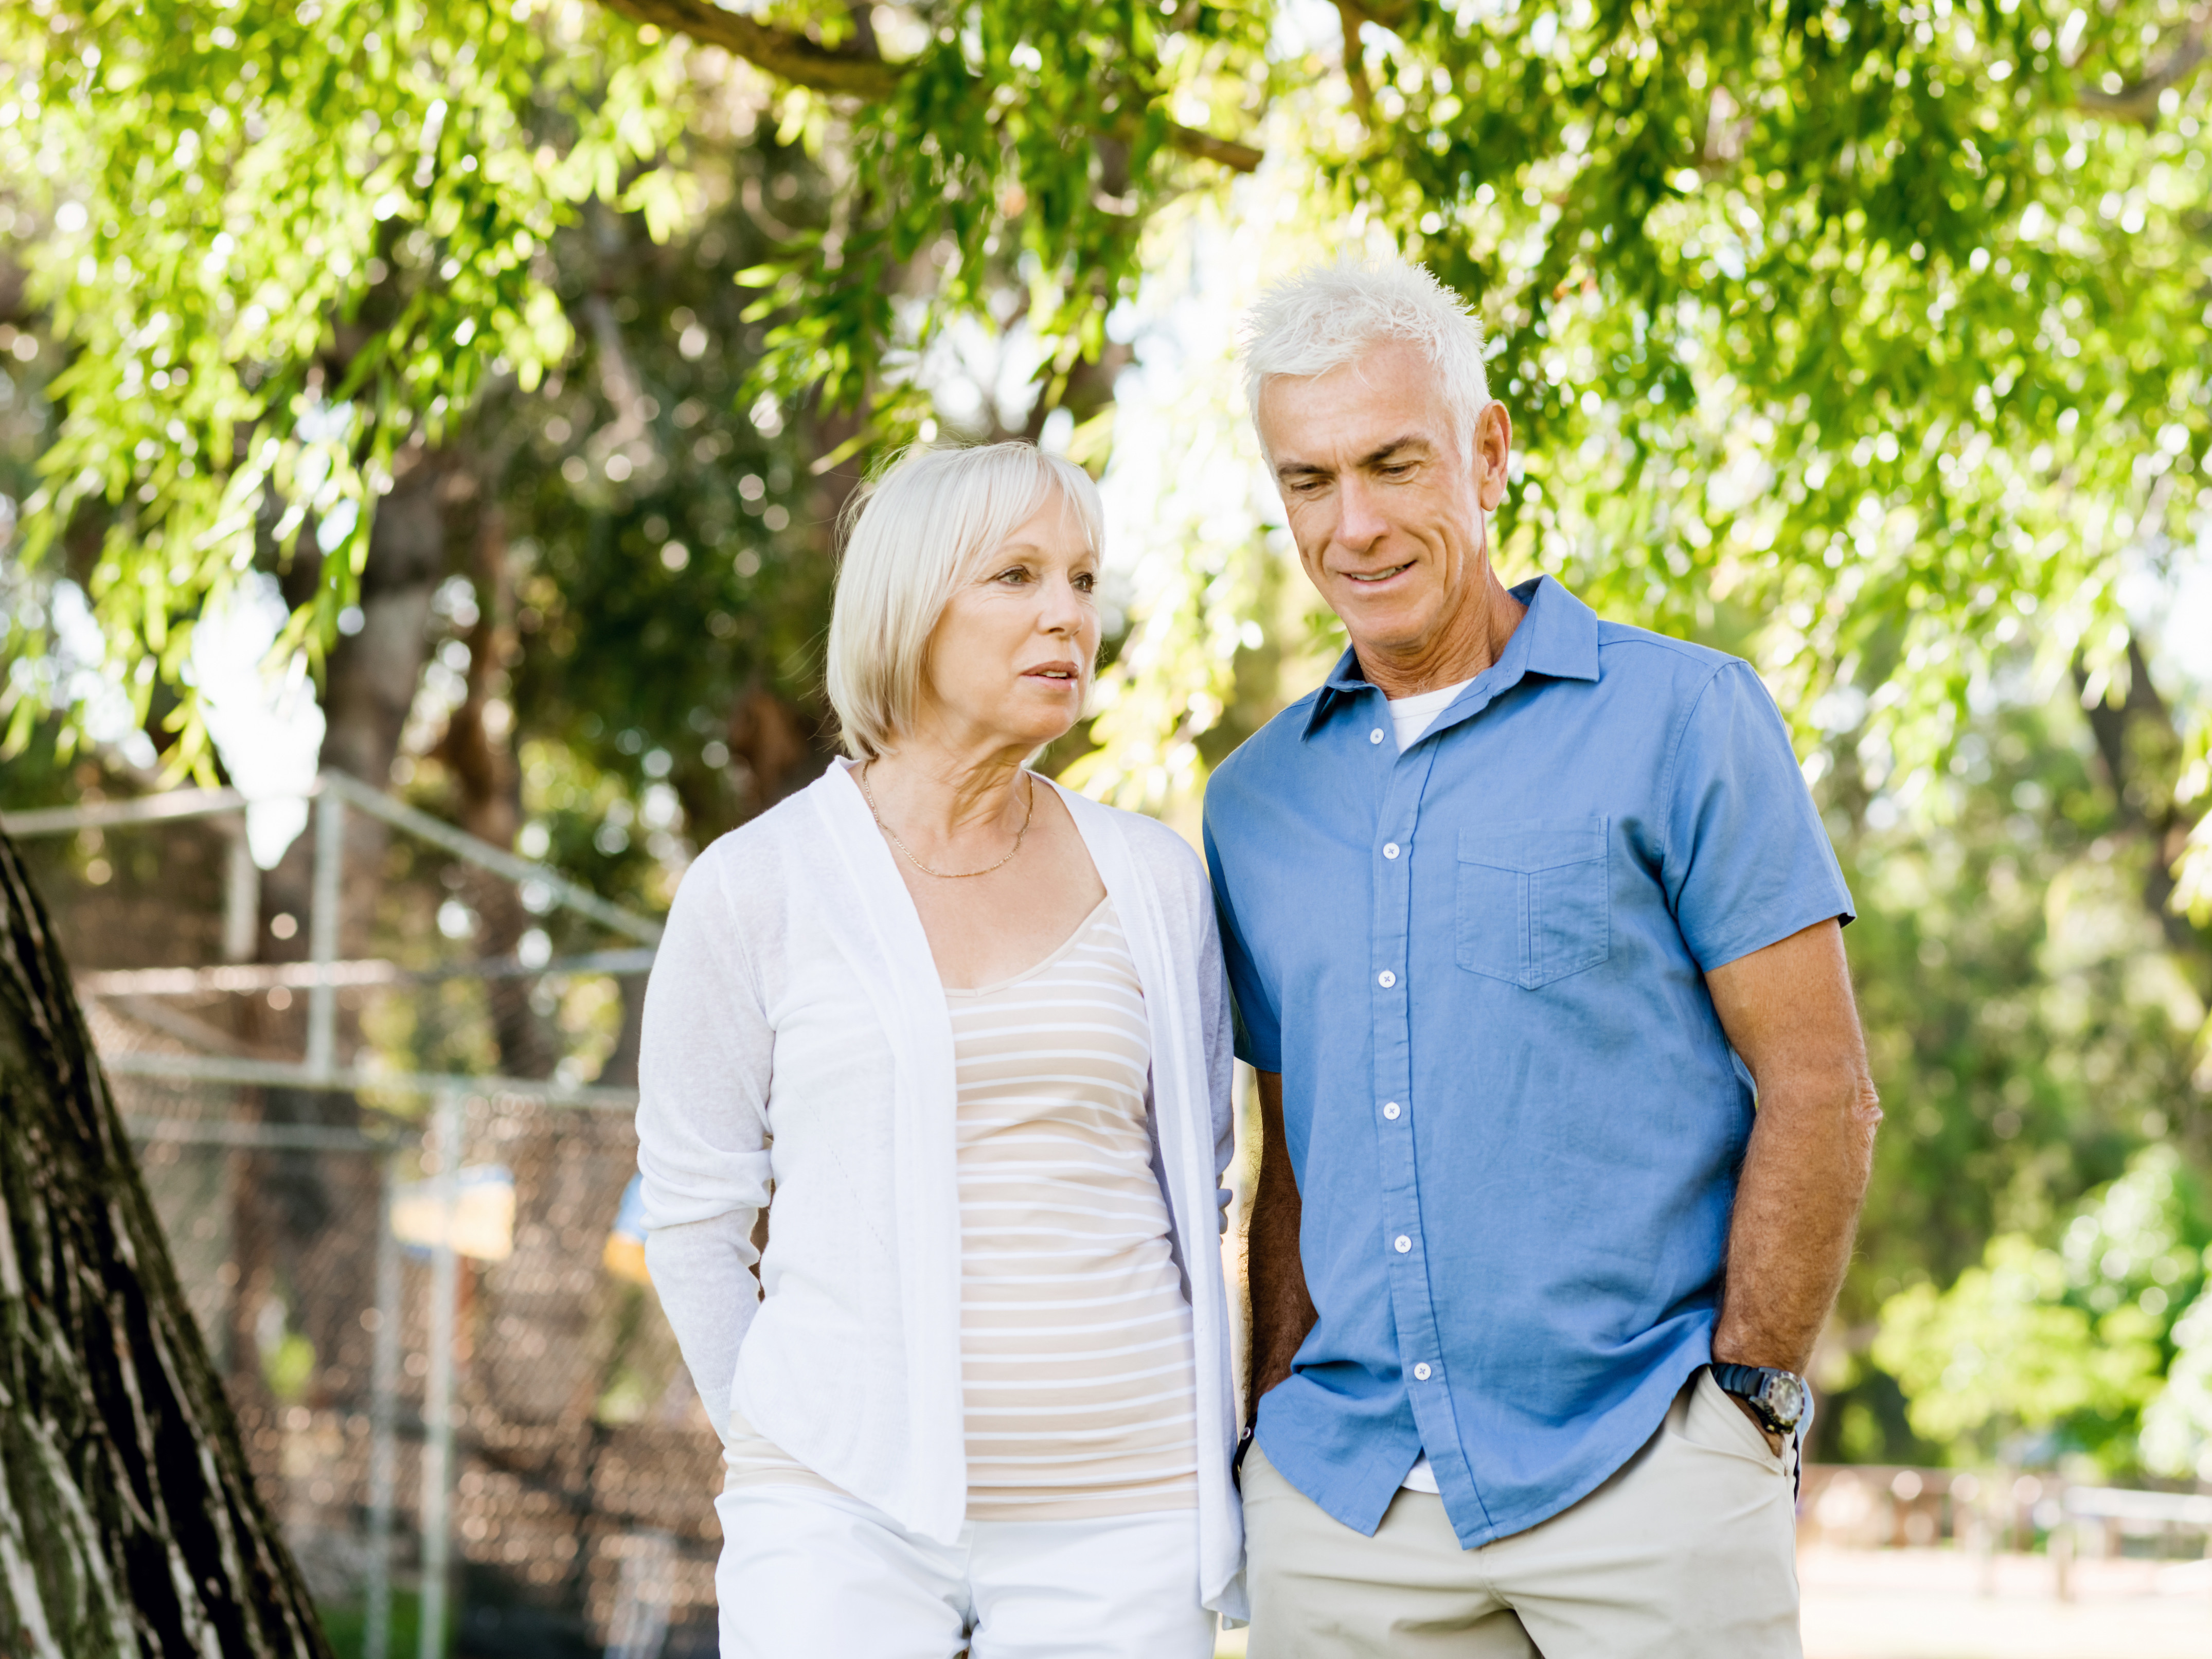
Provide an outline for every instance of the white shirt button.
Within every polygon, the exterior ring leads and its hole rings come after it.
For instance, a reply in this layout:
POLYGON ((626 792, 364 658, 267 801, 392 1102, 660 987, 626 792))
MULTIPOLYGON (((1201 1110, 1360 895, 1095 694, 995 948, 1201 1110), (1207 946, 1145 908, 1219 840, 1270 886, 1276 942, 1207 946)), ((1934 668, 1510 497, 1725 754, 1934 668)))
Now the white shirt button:
POLYGON ((1370 744, 1379 744, 1383 741, 1384 734, 1382 729, 1378 727, 1371 730, 1370 738, 1370 744))
POLYGON ((1401 1254, 1408 1253, 1412 1247, 1410 1238, 1406 1236, 1401 1235, 1394 1242, 1395 1249, 1401 1254))
POLYGON ((1400 1104, 1395 1102, 1386 1103, 1382 1109, 1385 1119, 1395 1121, 1400 1117, 1401 1110, 1400 1104))
POLYGON ((1384 988, 1393 988, 1396 982, 1396 976, 1393 971, 1386 969, 1378 974, 1378 983, 1384 988))
POLYGON ((1427 1363, 1419 1363, 1413 1369, 1413 1375, 1417 1380, 1425 1381, 1430 1379, 1431 1373, 1431 1367, 1427 1363))
POLYGON ((1399 857, 1401 850, 1399 844, 1392 842, 1385 845, 1383 849, 1385 859, 1395 860, 1399 857))

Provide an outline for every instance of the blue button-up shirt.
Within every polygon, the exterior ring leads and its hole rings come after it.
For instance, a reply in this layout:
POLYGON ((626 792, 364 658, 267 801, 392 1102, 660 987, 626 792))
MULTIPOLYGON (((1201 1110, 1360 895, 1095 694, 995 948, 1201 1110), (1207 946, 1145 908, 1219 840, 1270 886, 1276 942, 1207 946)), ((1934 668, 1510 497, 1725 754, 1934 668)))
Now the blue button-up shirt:
POLYGON ((1263 1399, 1257 1432, 1271 1463, 1330 1514, 1370 1534, 1416 1458, 1425 1450, 1460 1541, 1469 1547, 1533 1527, 1597 1487, 1651 1436, 1684 1379, 1708 1360, 1736 1172, 1751 1126, 1754 1090, 1717 1021, 1703 974, 1824 920, 1850 917, 1851 902, 1775 705, 1747 665, 1712 650, 1609 623, 1547 577, 1513 590, 1528 611, 1501 654, 1401 756, 1385 700, 1347 652, 1321 690, 1291 706, 1227 758, 1207 787, 1205 830, 1237 1012, 1239 1055, 1282 1079, 1285 1131, 1303 1202, 1301 1256, 1318 1318, 1288 1379, 1263 1399))

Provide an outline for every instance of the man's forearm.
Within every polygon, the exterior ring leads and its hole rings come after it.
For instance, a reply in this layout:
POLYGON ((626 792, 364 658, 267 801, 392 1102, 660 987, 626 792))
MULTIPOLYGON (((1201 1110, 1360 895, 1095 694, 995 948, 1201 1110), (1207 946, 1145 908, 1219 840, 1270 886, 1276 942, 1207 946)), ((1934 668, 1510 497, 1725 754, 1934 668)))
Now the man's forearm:
POLYGON ((1303 1206, 1284 1135, 1279 1074, 1259 1073, 1262 1140, 1260 1167, 1248 1231, 1248 1277, 1252 1316, 1246 1395, 1247 1421, 1255 1419, 1261 1396, 1290 1376, 1294 1358, 1317 1316, 1304 1276, 1299 1240, 1303 1206))
POLYGON ((1723 1298, 1712 1348, 1720 1360, 1804 1371, 1844 1279, 1871 1168, 1874 1138, 1881 1115, 1871 1085, 1862 1074, 1793 1079, 1764 1088, 1735 1201, 1723 1298))
POLYGON ((1723 1027, 1755 1082, 1759 1103, 1732 1214, 1722 1301, 1712 1348, 1717 1360, 1804 1371, 1842 1282, 1870 1171, 1875 1131, 1881 1117, 1856 1017, 1839 923, 1832 919, 1708 972, 1707 983, 1723 1027))

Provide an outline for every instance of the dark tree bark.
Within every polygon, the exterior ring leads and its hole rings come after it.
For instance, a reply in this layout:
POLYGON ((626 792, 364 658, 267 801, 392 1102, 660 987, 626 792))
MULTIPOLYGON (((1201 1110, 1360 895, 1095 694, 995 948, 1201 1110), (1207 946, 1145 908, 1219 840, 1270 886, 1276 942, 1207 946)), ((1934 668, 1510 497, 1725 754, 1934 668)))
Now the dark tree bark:
POLYGON ((12 842, 0 836, 0 1654, 46 1658, 271 1656, 326 1659, 331 1652, 290 1556, 253 1486, 232 1413, 181 1291, 50 927, 12 842))
MULTIPOLYGON (((445 489, 454 471, 446 454, 408 451, 398 459, 395 488, 378 506, 357 594, 362 621, 356 634, 339 640, 331 652, 321 702, 326 723, 319 763, 348 773, 374 788, 386 789, 429 651, 433 599, 449 567, 445 489)), ((304 961, 308 951, 314 840, 311 827, 263 880, 262 961, 304 961), (297 929, 288 941, 275 939, 268 926, 279 912, 294 916, 297 929)), ((388 836, 384 826, 357 813, 349 817, 343 904, 349 925, 340 951, 355 954, 366 945, 388 836)))
MULTIPOLYGON (((477 593, 478 619, 465 638, 470 654, 465 699, 453 712, 435 753, 454 777, 459 827, 496 847, 512 849, 522 823, 520 770, 517 758, 507 674, 520 655, 505 513, 488 489, 480 498, 469 565, 477 593)), ((531 981, 505 979, 486 981, 486 994, 502 1069, 507 1075, 535 1078, 550 1075, 558 1055, 550 1030, 531 1007, 531 981)), ((468 866, 462 872, 463 890, 479 919, 478 954, 489 957, 511 957, 533 920, 511 881, 488 871, 468 866)))
MULTIPOLYGON (((2173 871, 2202 813, 2202 807, 2174 798, 2183 743, 2169 708, 2154 684, 2146 657, 2132 637, 2128 647, 2129 682, 2125 698, 2117 704, 2102 698, 2087 706, 2087 716, 2108 782, 2115 796, 2117 825, 2125 833, 2142 836, 2151 849, 2142 888, 2142 902, 2200 993, 2212 992, 2212 936, 2171 907, 2177 884, 2173 871)), ((2086 672, 2076 663, 2076 688, 2087 687, 2086 672)))
MULTIPOLYGON (((2142 838, 2148 848, 2139 891, 2144 908, 2159 927, 2175 964, 2200 995, 2212 994, 2212 931, 2172 908, 2178 884, 2173 872, 2204 810, 2202 800, 2183 803, 2175 796, 2184 746, 2171 710, 2152 680, 2148 662, 2137 641, 2130 639, 2128 691, 2119 702, 2099 698, 2084 708, 2098 753, 2115 802, 2114 825, 2123 836, 2142 838)), ((2202 1093, 2184 1092, 2174 1103, 2176 1138, 2201 1163, 2212 1163, 2212 1114, 2202 1093)), ((2086 692, 2087 674, 2079 660, 2075 666, 2075 686, 2086 692)))

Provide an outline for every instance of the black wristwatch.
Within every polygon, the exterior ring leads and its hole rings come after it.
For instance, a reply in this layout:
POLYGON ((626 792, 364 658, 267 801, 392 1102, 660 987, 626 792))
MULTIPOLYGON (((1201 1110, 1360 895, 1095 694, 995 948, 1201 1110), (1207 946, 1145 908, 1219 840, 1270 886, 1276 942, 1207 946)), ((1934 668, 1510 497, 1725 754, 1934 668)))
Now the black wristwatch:
POLYGON ((1786 1437, 1791 1435, 1805 1419, 1810 1395, 1805 1381, 1795 1373, 1782 1369, 1717 1362, 1711 1364, 1712 1376, 1723 1390, 1747 1402, 1755 1416, 1771 1432, 1786 1437))

